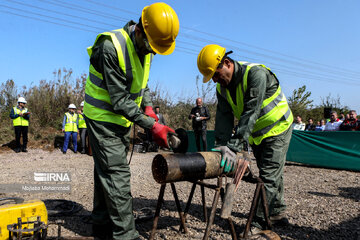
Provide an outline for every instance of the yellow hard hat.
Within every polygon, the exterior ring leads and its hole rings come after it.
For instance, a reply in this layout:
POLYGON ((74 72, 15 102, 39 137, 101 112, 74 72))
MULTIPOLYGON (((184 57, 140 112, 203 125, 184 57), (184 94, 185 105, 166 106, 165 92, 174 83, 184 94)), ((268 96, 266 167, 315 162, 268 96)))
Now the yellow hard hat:
POLYGON ((169 55, 174 51, 175 47, 175 38, 177 37, 179 30, 179 21, 177 15, 173 9, 168 5, 164 3, 155 3, 148 6, 144 7, 141 18, 142 24, 146 35, 150 45, 154 52, 163 55, 169 55))
POLYGON ((217 68, 225 54, 226 49, 220 46, 215 44, 211 44, 204 47, 200 52, 197 59, 197 63, 199 71, 202 73, 203 77, 203 82, 205 83, 209 81, 213 76, 217 68))

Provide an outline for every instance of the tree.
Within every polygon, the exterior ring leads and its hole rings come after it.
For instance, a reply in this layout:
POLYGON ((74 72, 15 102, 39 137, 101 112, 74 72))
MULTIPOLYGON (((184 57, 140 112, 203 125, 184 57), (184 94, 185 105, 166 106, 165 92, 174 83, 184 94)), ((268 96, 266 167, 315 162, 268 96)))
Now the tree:
POLYGON ((325 97, 321 97, 321 102, 320 107, 325 108, 330 108, 334 111, 336 111, 339 115, 341 112, 346 113, 349 111, 349 107, 347 106, 342 105, 341 102, 340 96, 338 96, 335 98, 331 96, 331 93, 329 93, 329 95, 325 97))
POLYGON ((299 88, 294 90, 292 96, 288 98, 288 102, 294 116, 300 115, 304 121, 308 116, 308 110, 312 108, 312 107, 313 100, 308 99, 311 95, 311 91, 306 91, 306 85, 303 85, 303 86, 299 88))
POLYGON ((27 99, 30 110, 31 108, 32 116, 32 125, 37 127, 40 126, 48 126, 60 128, 62 118, 69 104, 74 103, 77 107, 84 99, 84 90, 86 79, 86 74, 83 74, 79 77, 73 80, 72 75, 72 69, 59 69, 53 72, 54 78, 53 80, 41 80, 38 85, 30 87, 27 92, 27 99), (33 121, 35 118, 38 121, 33 121))
POLYGON ((1 113, 8 112, 9 112, 11 108, 15 105, 16 105, 16 100, 18 96, 18 92, 17 87, 12 79, 8 79, 6 82, 1 84, 0 89, 0 109, 1 113))
POLYGON ((214 82, 210 80, 210 81, 204 84, 200 78, 200 77, 198 74, 196 77, 196 78, 197 97, 198 97, 202 98, 203 102, 207 104, 212 104, 216 102, 216 84, 212 83, 214 82))

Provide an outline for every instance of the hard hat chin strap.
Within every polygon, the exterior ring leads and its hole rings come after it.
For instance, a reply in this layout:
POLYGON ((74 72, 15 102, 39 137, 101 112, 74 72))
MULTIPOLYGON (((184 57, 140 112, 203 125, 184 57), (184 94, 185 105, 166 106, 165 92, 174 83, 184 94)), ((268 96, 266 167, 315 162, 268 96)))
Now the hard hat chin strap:
POLYGON ((220 61, 223 62, 224 60, 228 55, 233 53, 232 49, 231 51, 226 52, 222 60, 220 61))
POLYGON ((223 57, 218 66, 218 68, 222 68, 225 60, 226 58, 230 58, 227 56, 232 53, 233 53, 233 51, 229 51, 225 53, 223 57))

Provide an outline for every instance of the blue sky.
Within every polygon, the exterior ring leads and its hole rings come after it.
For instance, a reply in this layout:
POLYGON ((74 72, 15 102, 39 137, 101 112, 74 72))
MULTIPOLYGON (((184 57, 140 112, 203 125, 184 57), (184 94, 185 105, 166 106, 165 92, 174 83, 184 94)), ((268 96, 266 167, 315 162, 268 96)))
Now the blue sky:
MULTIPOLYGON (((186 96, 197 97, 195 78, 199 74, 196 63, 197 54, 205 44, 216 43, 234 51, 233 59, 263 63, 276 72, 286 96, 290 96, 293 90, 305 84, 312 95, 315 104, 321 103, 320 97, 326 97, 330 92, 333 97, 340 96, 342 103, 360 112, 360 102, 358 98, 360 86, 360 26, 360 1, 323 0, 313 1, 278 0, 268 1, 224 1, 184 0, 182 1, 166 1, 178 14, 180 22, 180 32, 177 39, 177 46, 173 54, 168 56, 157 55, 154 59, 150 75, 150 87, 158 85, 173 96, 180 98, 186 96)), ((130 19, 137 21, 143 7, 156 1, 64 0, 3 0, 0 4, 0 44, 2 48, 0 62, 0 82, 13 79, 18 86, 36 84, 42 79, 52 79, 52 72, 56 69, 64 67, 73 69, 75 77, 88 72, 89 59, 86 50, 95 40, 97 33, 122 27, 130 19), (62 26, 63 24, 84 30, 62 26), (43 21, 57 22, 58 25, 43 21), (43 19, 38 21, 32 18, 43 19)))

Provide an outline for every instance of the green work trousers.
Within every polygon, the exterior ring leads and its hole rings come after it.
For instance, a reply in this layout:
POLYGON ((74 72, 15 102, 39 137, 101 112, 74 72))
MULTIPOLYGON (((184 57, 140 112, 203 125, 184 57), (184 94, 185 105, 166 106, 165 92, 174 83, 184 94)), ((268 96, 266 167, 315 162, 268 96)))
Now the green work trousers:
POLYGON ((126 158, 128 153, 129 145, 130 128, 124 128, 118 127, 115 132, 98 122, 86 119, 88 130, 89 140, 93 155, 94 163, 94 196, 92 216, 94 224, 99 225, 111 225, 113 239, 120 239, 124 240, 137 238, 139 235, 135 227, 133 212, 132 198, 130 186, 130 169, 126 158))
MULTIPOLYGON (((269 216, 275 216, 285 211, 286 207, 284 200, 283 171, 286 159, 286 156, 292 133, 291 126, 289 129, 279 135, 263 139, 261 143, 258 145, 253 144, 252 147, 259 171, 259 176, 264 183, 269 210, 269 216)), ((263 209, 261 201, 260 201, 257 206, 255 218, 252 224, 254 226, 264 229, 265 225, 265 221, 263 209)))

